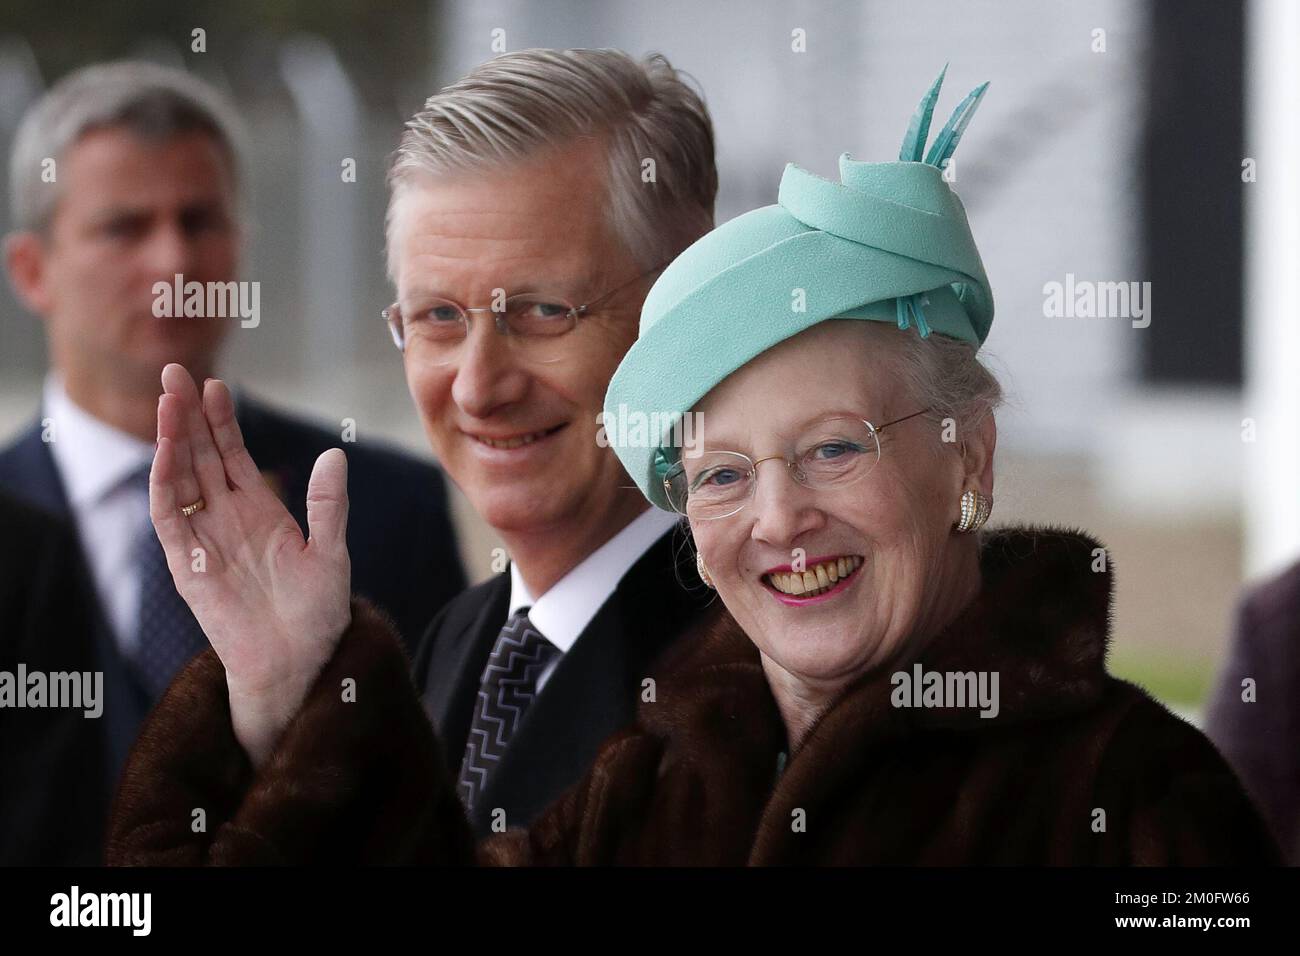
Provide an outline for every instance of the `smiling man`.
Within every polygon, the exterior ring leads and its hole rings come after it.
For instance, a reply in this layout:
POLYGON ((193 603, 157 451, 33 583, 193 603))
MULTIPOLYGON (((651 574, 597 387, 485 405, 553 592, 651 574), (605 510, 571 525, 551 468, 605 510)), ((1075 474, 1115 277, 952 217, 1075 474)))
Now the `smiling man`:
POLYGON ((648 509, 612 453, 597 442, 597 417, 610 376, 636 336, 641 301, 650 276, 618 239, 600 208, 607 175, 604 142, 590 137, 504 169, 424 177, 397 187, 392 220, 393 274, 401 296, 393 319, 402 332, 408 383, 430 441, 483 518, 505 538, 516 567, 532 594, 542 595, 583 557, 648 509), (490 311, 465 321, 446 302, 462 301, 489 308, 494 289, 527 297, 515 324, 566 324, 567 330, 538 336, 498 334, 490 311), (599 295, 602 303, 566 323, 558 315, 599 295))
POLYGON ((390 172, 389 267, 399 295, 388 317, 403 353, 408 384, 433 450, 480 515, 500 534, 511 557, 511 568, 454 600, 431 626, 416 657, 416 677, 477 832, 526 824, 586 770, 602 739, 629 721, 653 659, 703 611, 708 600, 689 559, 679 567, 682 540, 672 518, 648 507, 599 432, 608 380, 637 336, 640 307, 655 276, 676 254, 711 228, 717 184, 711 123, 704 103, 661 56, 639 61, 611 50, 531 50, 495 58, 435 96, 410 120, 390 172))

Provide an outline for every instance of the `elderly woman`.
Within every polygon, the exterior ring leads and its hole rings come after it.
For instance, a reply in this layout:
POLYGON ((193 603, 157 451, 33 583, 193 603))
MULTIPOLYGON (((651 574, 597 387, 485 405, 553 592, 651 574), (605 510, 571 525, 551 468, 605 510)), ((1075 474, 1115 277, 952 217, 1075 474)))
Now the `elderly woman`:
MULTIPOLYGON (((509 827, 475 847, 436 736, 419 706, 390 625, 359 600, 336 647, 327 620, 277 623, 320 647, 321 670, 299 702, 227 686, 221 659, 260 653, 273 671, 277 645, 224 634, 221 608, 196 608, 216 647, 189 666, 152 717, 126 771, 111 828, 110 863, 359 861, 530 864, 966 864, 1272 863, 1276 852, 1236 779, 1201 733, 1104 669, 1112 583, 1104 549, 1081 532, 1023 528, 980 534, 993 500, 998 385, 975 357, 992 321, 991 293, 962 208, 941 173, 984 88, 969 96, 923 157, 938 81, 919 107, 897 164, 842 162, 839 184, 788 167, 777 204, 745 215, 705 236, 667 269, 646 300, 640 337, 610 383, 606 424, 633 413, 674 426, 641 442, 636 428, 608 428, 626 470, 652 502, 688 518, 703 580, 716 589, 727 611, 701 632, 683 637, 645 682, 637 722, 606 741, 588 775, 526 830, 509 827), (192 807, 206 808, 206 829, 194 833, 192 807), (250 761, 249 739, 275 741, 250 761)), ((219 388, 208 408, 227 467, 245 467, 219 388)), ((246 587, 274 591, 275 571, 248 561, 246 587)), ((165 502, 180 464, 168 460, 153 492, 165 502)))

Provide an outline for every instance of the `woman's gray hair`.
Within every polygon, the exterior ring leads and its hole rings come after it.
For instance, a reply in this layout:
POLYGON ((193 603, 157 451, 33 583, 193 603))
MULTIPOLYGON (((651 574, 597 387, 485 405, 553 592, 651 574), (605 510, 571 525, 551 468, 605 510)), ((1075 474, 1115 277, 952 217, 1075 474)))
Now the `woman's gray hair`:
POLYGON ((69 148, 83 136, 95 130, 120 127, 147 141, 162 141, 197 130, 209 134, 226 157, 237 192, 242 178, 242 129, 232 108, 213 87, 186 72, 147 62, 121 61, 79 69, 59 81, 25 114, 16 134, 10 158, 10 191, 11 213, 15 229, 40 231, 48 227, 59 197, 57 166, 69 148), (42 178, 46 160, 55 160, 54 182, 42 178))
POLYGON ((640 266, 648 270, 668 261, 712 227, 718 183, 711 118, 701 97, 663 55, 651 54, 639 62, 625 53, 610 49, 531 49, 497 56, 430 98, 410 120, 389 168, 389 259, 391 275, 393 211, 404 183, 423 175, 515 164, 583 136, 602 136, 608 141, 608 211, 611 227, 640 266))
POLYGON ((954 420, 962 432, 972 430, 1004 402, 1004 393, 999 381, 980 359, 975 346, 968 342, 935 333, 923 339, 914 330, 903 330, 880 324, 881 331, 888 335, 894 346, 891 350, 893 370, 918 406, 931 409, 931 418, 954 420))

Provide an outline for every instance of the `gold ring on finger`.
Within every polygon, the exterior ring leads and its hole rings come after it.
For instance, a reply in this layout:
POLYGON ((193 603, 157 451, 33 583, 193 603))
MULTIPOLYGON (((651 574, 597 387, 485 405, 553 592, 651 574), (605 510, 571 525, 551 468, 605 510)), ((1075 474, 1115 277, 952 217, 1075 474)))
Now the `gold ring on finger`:
POLYGON ((205 508, 205 500, 201 497, 191 504, 180 507, 181 514, 188 518, 205 508))

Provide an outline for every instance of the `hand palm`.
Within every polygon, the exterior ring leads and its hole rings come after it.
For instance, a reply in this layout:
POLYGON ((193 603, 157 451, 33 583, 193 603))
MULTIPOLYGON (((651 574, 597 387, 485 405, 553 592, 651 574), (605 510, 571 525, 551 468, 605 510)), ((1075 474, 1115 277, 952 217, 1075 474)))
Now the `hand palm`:
POLYGON ((201 400, 191 378, 180 366, 168 365, 163 374, 164 393, 159 404, 159 441, 150 481, 150 512, 177 586, 224 665, 232 697, 232 718, 239 698, 253 701, 252 709, 292 713, 330 655, 349 620, 350 565, 345 540, 347 514, 346 457, 337 448, 320 455, 310 479, 307 500, 310 540, 305 540, 296 522, 266 483, 244 446, 228 390, 218 381, 208 381, 201 400), (204 508, 187 518, 179 507, 203 499, 204 508))
POLYGON ((304 639, 329 633, 331 612, 337 612, 339 597, 346 604, 347 589, 336 587, 340 577, 347 582, 346 551, 341 569, 337 556, 310 546, 286 508, 264 484, 261 488, 233 489, 213 515, 217 520, 194 531, 201 553, 191 551, 190 572, 176 576, 179 591, 191 607, 227 670, 260 687, 276 682, 278 668, 289 668, 311 648, 300 647, 304 639), (202 560, 207 565, 202 572, 193 572, 202 560))

